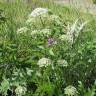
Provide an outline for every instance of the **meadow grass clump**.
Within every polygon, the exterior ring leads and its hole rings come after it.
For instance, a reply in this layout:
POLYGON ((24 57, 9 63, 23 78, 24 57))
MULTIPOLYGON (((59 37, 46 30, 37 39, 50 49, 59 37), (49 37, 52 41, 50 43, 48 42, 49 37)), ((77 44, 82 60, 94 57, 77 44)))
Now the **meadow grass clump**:
POLYGON ((12 96, 10 95, 17 96, 95 96, 96 84, 96 70, 95 72, 96 66, 96 35, 95 30, 96 32, 95 24, 96 26, 96 21, 95 17, 87 13, 86 14, 78 11, 78 10, 62 6, 57 5, 51 2, 34 0, 30 2, 25 3, 21 1, 16 2, 6 3, 4 2, 0 3, 0 14, 0 96, 12 96))

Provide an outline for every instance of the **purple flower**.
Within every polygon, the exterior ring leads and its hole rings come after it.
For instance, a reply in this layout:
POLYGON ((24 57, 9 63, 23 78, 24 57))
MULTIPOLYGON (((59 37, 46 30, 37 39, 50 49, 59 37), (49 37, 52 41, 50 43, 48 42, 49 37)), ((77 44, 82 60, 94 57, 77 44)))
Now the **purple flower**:
POLYGON ((49 46, 55 44, 56 42, 53 38, 49 38, 48 40, 48 44, 49 46))

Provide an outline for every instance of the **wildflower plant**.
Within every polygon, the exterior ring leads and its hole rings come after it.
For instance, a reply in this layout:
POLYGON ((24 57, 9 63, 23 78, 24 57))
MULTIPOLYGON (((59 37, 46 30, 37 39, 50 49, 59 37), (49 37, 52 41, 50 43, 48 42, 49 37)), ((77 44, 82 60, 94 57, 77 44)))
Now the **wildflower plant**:
POLYGON ((78 93, 77 89, 73 86, 68 86, 63 90, 65 90, 65 94, 68 96, 79 96, 77 95, 78 93))
MULTIPOLYGON (((95 73, 96 49, 96 43, 95 41, 92 43, 83 38, 85 37, 87 38, 86 34, 87 33, 82 31, 86 31, 87 22, 77 18, 77 19, 72 22, 73 21, 68 21, 63 20, 62 16, 57 15, 50 11, 49 9, 45 8, 36 8, 27 16, 23 24, 19 26, 14 24, 14 19, 12 19, 13 21, 9 23, 7 22, 5 25, 4 33, 0 35, 0 95, 7 95, 9 89, 10 90, 12 94, 9 96, 15 96, 13 95, 20 96, 86 96, 88 95, 83 95, 88 91, 85 91, 85 93, 78 88, 78 82, 79 80, 86 85, 91 86, 90 82, 94 82, 95 73), (92 78, 93 81, 91 81, 89 77, 93 77, 92 78)), ((95 87, 91 89, 95 89, 95 87)))

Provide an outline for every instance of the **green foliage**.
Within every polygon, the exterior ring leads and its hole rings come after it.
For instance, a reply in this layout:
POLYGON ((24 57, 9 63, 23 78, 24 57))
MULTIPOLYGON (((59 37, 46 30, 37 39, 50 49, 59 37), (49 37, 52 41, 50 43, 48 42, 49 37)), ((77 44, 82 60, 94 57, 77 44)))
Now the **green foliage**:
POLYGON ((6 17, 4 16, 3 15, 3 11, 4 10, 0 9, 0 24, 4 23, 6 21, 6 17))
POLYGON ((89 87, 88 90, 85 89, 83 84, 81 84, 83 83, 79 81, 79 83, 78 87, 80 96, 95 96, 96 86, 96 82, 95 80, 94 84, 91 89, 89 87))
POLYGON ((93 0, 93 3, 96 4, 96 0, 93 0))
POLYGON ((9 90, 9 87, 10 85, 8 80, 4 78, 4 79, 1 84, 0 89, 0 93, 4 94, 6 96, 7 94, 6 95, 8 88, 9 90))
POLYGON ((74 94, 77 96, 95 96, 96 84, 94 83, 96 78, 96 70, 95 72, 96 66, 96 35, 95 30, 96 32, 95 24, 96 26, 96 22, 95 18, 88 14, 83 14, 78 12, 78 15, 76 9, 73 13, 73 9, 69 9, 69 8, 47 3, 42 3, 42 1, 38 2, 38 3, 35 7, 39 6, 40 3, 42 5, 39 7, 46 7, 51 9, 47 13, 34 17, 30 16, 29 14, 30 12, 33 8, 33 6, 29 6, 31 5, 36 3, 38 1, 33 1, 35 2, 29 5, 28 7, 28 5, 22 2, 17 2, 13 3, 5 4, 7 6, 2 6, 2 8, 0 8, 4 10, 4 16, 3 16, 1 11, 0 14, 0 19, 2 16, 6 18, 6 22, 2 19, 1 18, 0 21, 4 21, 0 27, 0 95, 5 96, 8 92, 6 91, 10 90, 13 92, 12 95, 15 94, 18 96, 24 96, 22 95, 29 96, 74 96, 74 94), (78 83, 79 80, 79 85, 78 83))

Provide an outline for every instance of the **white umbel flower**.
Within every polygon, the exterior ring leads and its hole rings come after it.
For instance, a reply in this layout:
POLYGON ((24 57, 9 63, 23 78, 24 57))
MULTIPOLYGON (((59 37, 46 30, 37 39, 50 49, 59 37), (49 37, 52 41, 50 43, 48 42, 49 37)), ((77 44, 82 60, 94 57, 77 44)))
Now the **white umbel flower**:
POLYGON ((37 36, 35 35, 43 36, 47 36, 47 37, 51 35, 51 30, 49 29, 44 29, 40 30, 34 30, 31 32, 31 36, 37 36))
POLYGON ((29 30, 28 29, 27 27, 23 27, 17 30, 17 34, 20 34, 25 33, 29 30))
POLYGON ((59 66, 63 67, 67 67, 68 66, 68 62, 66 60, 62 59, 60 60, 57 61, 57 62, 59 66))
POLYGON ((47 37, 51 35, 51 30, 49 29, 42 29, 40 32, 41 35, 46 36, 47 36, 47 37))
POLYGON ((37 65, 39 65, 39 67, 46 67, 51 65, 52 63, 50 59, 46 58, 42 58, 38 61, 37 65))
POLYGON ((78 93, 77 89, 73 86, 70 85, 68 86, 63 90, 65 90, 65 94, 68 96, 79 96, 77 95, 78 93))
POLYGON ((15 91, 16 92, 16 96, 20 96, 25 95, 25 94, 27 90, 25 87, 19 86, 18 86, 15 91))
POLYGON ((35 11, 34 9, 30 15, 30 17, 36 17, 46 13, 48 13, 48 9, 44 8, 36 8, 35 11))
POLYGON ((32 36, 36 35, 40 33, 40 30, 34 30, 31 32, 31 36, 32 36))

